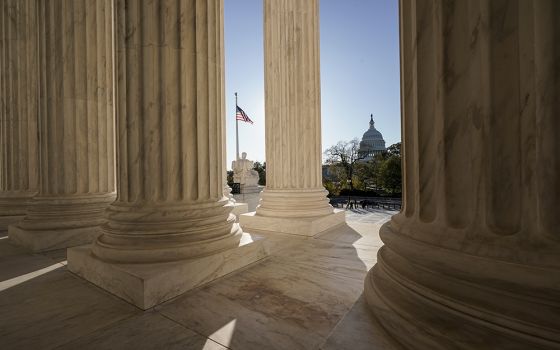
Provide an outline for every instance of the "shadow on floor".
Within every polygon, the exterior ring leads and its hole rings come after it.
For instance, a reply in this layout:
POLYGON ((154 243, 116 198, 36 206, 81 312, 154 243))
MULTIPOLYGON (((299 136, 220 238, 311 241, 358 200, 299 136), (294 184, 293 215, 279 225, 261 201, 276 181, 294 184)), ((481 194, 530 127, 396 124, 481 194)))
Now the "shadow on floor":
MULTIPOLYGON (((359 242, 378 241, 376 225, 360 224, 358 229, 347 225, 322 233, 316 238, 295 237, 291 235, 265 234, 269 239, 271 254, 268 258, 169 301, 151 310, 144 312, 70 273, 64 265, 65 250, 42 254, 32 254, 11 244, 8 239, 0 239, 0 281, 12 281, 0 293, 0 337, 3 349, 77 349, 216 349, 364 349, 375 340, 382 346, 368 321, 367 309, 362 299, 363 283, 367 270, 375 264, 378 246, 359 242)), ((386 349, 377 345, 368 348, 386 349)))

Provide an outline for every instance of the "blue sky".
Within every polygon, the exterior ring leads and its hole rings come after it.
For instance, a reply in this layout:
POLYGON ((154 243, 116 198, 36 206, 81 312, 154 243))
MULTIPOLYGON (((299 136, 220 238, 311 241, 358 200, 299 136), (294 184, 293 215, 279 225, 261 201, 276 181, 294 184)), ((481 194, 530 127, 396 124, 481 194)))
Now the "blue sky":
MULTIPOLYGON (((387 146, 400 141, 400 92, 398 34, 398 0, 320 0, 322 131, 322 150, 342 140, 349 140, 355 137, 361 138, 368 127, 369 115, 373 113, 376 127, 383 135, 387 146)), ((263 27, 262 0, 225 0, 225 32, 227 147, 228 169, 235 157, 235 102, 234 91, 239 93, 239 105, 252 118, 254 125, 239 122, 240 152, 246 151, 250 160, 265 161, 263 39, 263 27)))

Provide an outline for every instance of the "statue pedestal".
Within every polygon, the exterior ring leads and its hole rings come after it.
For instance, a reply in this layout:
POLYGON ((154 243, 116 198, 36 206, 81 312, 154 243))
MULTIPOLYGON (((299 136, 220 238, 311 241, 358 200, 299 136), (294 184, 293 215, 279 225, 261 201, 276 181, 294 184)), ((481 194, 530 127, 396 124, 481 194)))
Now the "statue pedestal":
POLYGON ((242 184, 240 187, 240 194, 245 194, 260 193, 263 189, 265 187, 261 186, 247 185, 242 184))
POLYGON ((249 187, 250 191, 244 191, 243 187, 241 193, 235 194, 233 196, 236 202, 243 204, 247 204, 247 211, 243 212, 238 215, 247 213, 255 211, 259 203, 260 198, 260 194, 264 187, 265 186, 254 186, 250 188, 249 187))
POLYGON ((242 152, 242 158, 232 162, 233 176, 233 180, 234 184, 239 184, 239 193, 243 194, 248 193, 259 193, 262 189, 262 187, 258 185, 259 178, 259 174, 253 169, 254 165, 254 162, 246 159, 246 152, 242 152))
POLYGON ((236 203, 238 202, 234 203, 232 213, 237 216, 237 221, 239 221, 239 216, 242 214, 248 213, 249 212, 248 203, 236 203))

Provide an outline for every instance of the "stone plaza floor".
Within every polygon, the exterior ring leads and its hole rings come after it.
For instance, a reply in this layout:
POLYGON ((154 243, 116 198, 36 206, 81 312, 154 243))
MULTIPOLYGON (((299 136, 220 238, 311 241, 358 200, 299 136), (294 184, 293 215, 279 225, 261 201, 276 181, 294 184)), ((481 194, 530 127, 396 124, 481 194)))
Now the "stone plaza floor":
POLYGON ((5 233, 0 235, 0 349, 15 349, 237 349, 241 350, 258 349, 399 349, 396 345, 389 343, 361 297, 365 273, 375 264, 377 251, 382 244, 378 235, 379 227, 397 212, 380 209, 354 209, 347 211, 347 225, 321 234, 314 238, 258 232, 267 236, 271 254, 268 258, 180 296, 145 312, 77 277, 66 269, 66 251, 62 250, 39 254, 33 254, 11 244, 5 233))

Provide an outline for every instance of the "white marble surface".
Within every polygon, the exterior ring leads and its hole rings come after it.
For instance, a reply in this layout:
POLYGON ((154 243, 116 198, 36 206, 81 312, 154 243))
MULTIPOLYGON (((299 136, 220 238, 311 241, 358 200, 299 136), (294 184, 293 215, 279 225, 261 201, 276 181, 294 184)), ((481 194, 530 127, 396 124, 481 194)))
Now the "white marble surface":
POLYGON ((252 193, 244 193, 234 194, 233 197, 236 201, 243 203, 246 203, 248 207, 248 211, 246 212, 254 212, 259 203, 260 197, 260 192, 263 190, 264 186, 258 186, 258 190, 252 193))
MULTIPOLYGON (((33 138, 39 142, 36 152, 40 160, 38 193, 29 203, 25 218, 9 228, 15 240, 34 250, 54 249, 91 242, 97 236, 95 228, 104 223, 104 210, 115 198, 114 110, 113 93, 112 0, 74 0, 70 11, 64 2, 32 2, 36 7, 38 40, 32 43, 39 50, 33 59, 37 59, 39 67, 33 69, 33 76, 40 72, 36 99, 28 98, 39 103, 35 115, 40 115, 40 122, 33 138), (52 232, 59 232, 60 238, 52 232), (50 30, 55 27, 61 30, 50 30)), ((21 142, 21 148, 31 147, 32 143, 21 142)), ((16 1, 21 4, 28 2, 16 1)))
POLYGON ((0 230, 5 230, 8 226, 21 220, 25 214, 27 202, 37 192, 39 184, 38 172, 39 168, 37 128, 38 128, 38 89, 39 79, 37 74, 39 62, 37 48, 37 2, 33 0, 5 0, 0 5, 0 131, 1 136, 0 143, 0 185, 0 230))
MULTIPOLYGON (((32 251, 37 252, 53 250, 69 247, 77 246, 90 243, 96 239, 101 234, 98 226, 90 227, 68 228, 63 230, 52 228, 48 230, 37 230, 25 229, 17 225, 12 225, 9 229, 10 239, 15 243, 32 251)), ((99 224, 103 223, 100 219, 99 224)))
POLYGON ((116 96, 117 115, 118 197, 106 211, 107 223, 101 227, 101 234, 89 248, 69 250, 69 269, 98 285, 144 309, 148 308, 261 259, 267 256, 262 241, 244 234, 237 223, 224 184, 224 145, 225 141, 223 51, 223 0, 178 0, 162 1, 142 0, 134 1, 116 0, 115 4, 116 96))
POLYGON ((263 264, 252 265, 171 300, 147 312, 143 312, 124 301, 69 273, 65 264, 63 250, 32 254, 10 243, 9 239, 0 239, 0 283, 38 271, 55 264, 55 269, 0 292, 0 334, 3 340, 2 349, 40 348, 131 349, 173 348, 196 349, 317 349, 321 348, 358 349, 365 341, 375 349, 376 344, 384 344, 379 331, 373 332, 364 314, 355 312, 355 303, 363 291, 363 279, 367 270, 375 261, 377 246, 357 244, 362 239, 377 235, 375 223, 379 216, 370 214, 372 223, 364 224, 353 229, 354 222, 338 233, 329 233, 329 239, 315 238, 285 234, 267 234, 267 240, 271 255, 263 264), (352 336, 345 336, 346 332, 336 331, 348 326, 352 328, 352 336))
POLYGON ((110 350, 118 349, 121 350, 150 350, 154 349, 177 350, 226 350, 227 348, 201 335, 196 333, 169 319, 156 312, 145 312, 143 315, 133 316, 113 326, 104 328, 62 346, 58 349, 75 350, 73 349, 110 350))
POLYGON ((291 263, 286 260, 273 258, 251 269, 243 271, 228 279, 201 289, 161 307, 161 312, 170 317, 218 342, 224 342, 224 337, 228 337, 229 346, 234 349, 316 349, 327 337, 332 329, 341 319, 362 292, 362 280, 367 268, 362 264, 362 278, 353 278, 325 272, 323 267, 317 270, 317 265, 311 266, 291 263), (235 330, 232 336, 215 331, 235 320, 235 330))
MULTIPOLYGON (((323 216, 301 217, 279 217, 259 215, 258 207, 256 212, 242 214, 239 218, 240 226, 247 231, 263 231, 294 234, 294 235, 313 236, 325 231, 344 224, 345 222, 345 210, 334 209, 332 213, 323 216)), ((293 212, 297 212, 299 209, 293 209, 293 212)))
POLYGON ((119 264, 103 261, 93 255, 89 246, 76 247, 68 249, 68 264, 70 271, 103 288, 144 310, 184 293, 189 290, 205 284, 267 257, 268 253, 264 244, 265 238, 244 233, 238 247, 228 249, 201 257, 173 262, 140 264, 119 264))
POLYGON ((261 195, 260 203, 253 218, 246 220, 245 224, 248 229, 271 230, 301 234, 315 234, 340 223, 340 217, 333 213, 333 209, 326 197, 327 193, 322 184, 321 119, 319 28, 319 0, 302 1, 296 0, 264 0, 265 115, 266 113, 265 139, 267 166, 267 184, 261 195), (322 217, 312 224, 308 224, 304 218, 322 217), (332 219, 324 218, 331 215, 332 219), (273 220, 283 218, 287 220, 273 220))
MULTIPOLYGON (((120 301, 114 297, 95 288, 90 284, 72 275, 60 264, 58 268, 0 291, 0 337, 3 349, 51 349, 127 318, 139 312, 136 308, 120 301)), ((43 268, 32 255, 19 255, 19 263, 29 267, 33 264, 37 269, 43 268), (31 262, 24 261, 31 256, 31 262)), ((45 257, 44 265, 50 266, 54 263, 45 257)))
MULTIPOLYGON (((340 229, 326 231, 317 235, 318 239, 330 241, 343 242, 350 244, 357 247, 369 246, 375 248, 380 248, 383 244, 382 240, 376 235, 372 235, 368 234, 368 230, 374 229, 377 231, 389 218, 386 213, 384 218, 381 219, 377 222, 365 223, 358 221, 351 221, 355 218, 347 216, 348 222, 346 226, 343 225, 340 229)), ((380 215, 375 214, 372 219, 378 219, 380 215)), ((373 216, 367 214, 365 216, 373 216)))
POLYGON ((248 207, 248 203, 236 202, 233 205, 233 207, 232 214, 236 215, 237 219, 238 221, 239 219, 239 215, 246 213, 249 211, 248 207))
POLYGON ((405 350, 402 346, 388 337, 379 321, 374 317, 363 297, 361 295, 352 308, 335 328, 326 341, 320 348, 322 350, 405 350))
POLYGON ((107 210, 108 223, 102 227, 102 233, 92 246, 92 251, 99 259, 112 262, 146 264, 192 259, 237 247, 242 235, 224 192, 223 142, 225 142, 223 121, 223 0, 211 0, 204 2, 207 6, 199 7, 196 0, 174 0, 163 2, 144 0, 129 2, 121 0, 115 2, 115 48, 118 131, 117 150, 119 161, 117 168, 118 198, 107 210), (152 64, 146 65, 141 57, 150 57, 152 64), (208 74, 195 74, 201 70, 208 74), (207 23, 199 28, 198 23, 207 23))
MULTIPOLYGON (((376 263, 376 252, 380 248, 360 245, 343 244, 339 241, 326 241, 317 236, 315 239, 308 239, 303 243, 298 241, 288 243, 276 252, 274 257, 275 261, 290 263, 303 267, 314 268, 324 273, 344 277, 356 279, 362 281, 364 270, 368 270, 376 263), (311 248, 314 254, 308 253, 311 248)), ((350 228, 338 227, 330 230, 334 232, 342 230, 344 235, 353 236, 356 231, 350 228)))
POLYGON ((45 256, 37 254, 32 255, 24 248, 7 239, 2 239, 0 242, 0 263, 3 267, 0 271, 0 285, 4 285, 9 281, 16 282, 19 277, 32 274, 36 271, 48 268, 60 262, 45 256))
POLYGON ((500 1, 488 0, 466 1, 403 1, 400 7, 400 31, 402 86, 403 164, 403 211, 381 227, 380 236, 385 244, 378 253, 378 262, 365 281, 365 298, 390 333, 408 348, 427 349, 539 349, 560 348, 560 258, 559 226, 560 170, 559 74, 560 50, 560 2, 552 0, 534 1, 500 1))
POLYGON ((321 141, 321 117, 319 27, 319 0, 311 0, 303 2, 298 0, 264 0, 264 10, 265 112, 265 139, 267 167, 267 189, 282 190, 313 190, 322 189, 321 166, 322 162, 321 141))

